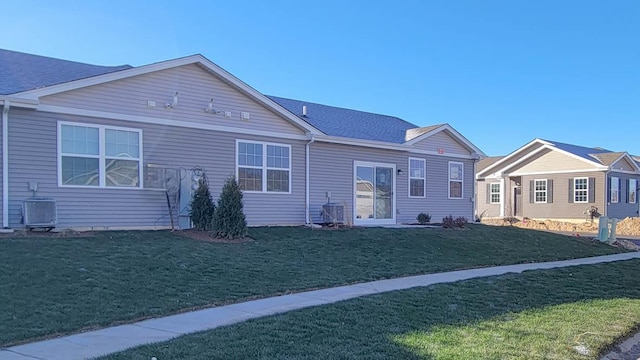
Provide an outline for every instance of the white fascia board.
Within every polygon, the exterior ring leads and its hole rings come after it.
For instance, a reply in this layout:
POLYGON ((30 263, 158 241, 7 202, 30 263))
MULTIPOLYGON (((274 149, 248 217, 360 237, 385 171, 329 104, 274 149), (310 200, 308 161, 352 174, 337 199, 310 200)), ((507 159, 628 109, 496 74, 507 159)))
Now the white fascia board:
POLYGON ((378 141, 370 140, 358 139, 325 135, 319 135, 314 137, 316 142, 320 142, 340 144, 365 147, 384 149, 401 151, 406 152, 411 150, 405 146, 401 144, 397 144, 378 141))
MULTIPOLYGON (((489 166, 481 171, 477 175, 478 177, 482 177, 481 174, 487 173, 491 169, 495 168, 514 157, 520 152, 532 145, 537 143, 545 145, 550 145, 550 143, 537 138, 522 146, 509 154, 500 160, 489 166)), ((497 171, 493 171, 494 174, 497 171)))
POLYGON ((314 141, 319 142, 339 144, 373 148, 400 151, 415 154, 431 155, 448 158, 455 158, 475 160, 477 158, 473 155, 451 154, 440 154, 434 151, 421 150, 413 148, 404 144, 398 144, 378 141, 331 136, 325 135, 314 136, 314 141))
POLYGON ((411 140, 404 143, 404 145, 412 146, 416 143, 445 130, 449 131, 454 137, 470 150, 480 156, 486 156, 486 154, 476 146, 467 139, 460 133, 448 124, 443 124, 441 126, 423 134, 411 140))
POLYGON ((296 116, 228 72, 199 54, 190 56, 132 68, 92 77, 19 93, 14 95, 22 98, 36 100, 43 96, 45 96, 105 83, 136 76, 191 64, 199 64, 231 85, 260 103, 288 120, 298 127, 313 134, 322 134, 322 132, 296 116))
MULTIPOLYGON (((81 116, 105 119, 136 122, 142 123, 189 128, 225 132, 246 134, 247 129, 218 125, 207 124, 176 120, 114 113, 98 111, 80 109, 41 104, 37 108, 38 111, 81 116)), ((276 132, 256 130, 251 129, 251 134, 261 136, 284 139, 299 140, 307 140, 307 134, 302 134, 298 135, 294 134, 287 134, 276 132)))
POLYGON ((607 167, 601 167, 603 168, 595 169, 570 170, 563 171, 563 170, 554 171, 532 172, 515 172, 508 175, 510 176, 532 176, 537 175, 560 174, 569 174, 578 173, 599 172, 603 172, 607 171, 607 167))
POLYGON ((31 109, 35 109, 39 103, 39 101, 38 100, 26 99, 19 98, 11 96, 0 96, 0 105, 4 105, 6 101, 7 102, 11 103, 11 107, 27 108, 31 109))

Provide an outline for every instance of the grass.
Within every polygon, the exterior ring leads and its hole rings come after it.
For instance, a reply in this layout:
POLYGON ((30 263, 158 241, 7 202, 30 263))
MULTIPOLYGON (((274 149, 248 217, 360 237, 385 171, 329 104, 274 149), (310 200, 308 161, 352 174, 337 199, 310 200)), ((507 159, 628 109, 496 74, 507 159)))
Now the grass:
POLYGON ((414 359, 450 360, 459 359, 570 359, 581 360, 596 359, 609 345, 637 328, 640 323, 640 277, 634 276, 640 264, 640 260, 505 275, 381 294, 259 319, 179 338, 168 342, 145 346, 101 358, 105 360, 146 360, 155 355, 158 360, 251 359, 414 359), (581 355, 576 347, 587 350, 588 355, 581 355))
POLYGON ((45 237, 0 239, 0 346, 145 318, 164 315, 190 309, 309 289, 422 273, 428 273, 473 267, 553 260, 609 254, 619 251, 608 246, 580 239, 516 228, 476 225, 465 231, 451 231, 420 229, 354 229, 327 231, 314 231, 303 228, 252 228, 249 233, 256 241, 242 244, 224 244, 192 240, 170 232, 103 232, 87 238, 65 238, 45 237))

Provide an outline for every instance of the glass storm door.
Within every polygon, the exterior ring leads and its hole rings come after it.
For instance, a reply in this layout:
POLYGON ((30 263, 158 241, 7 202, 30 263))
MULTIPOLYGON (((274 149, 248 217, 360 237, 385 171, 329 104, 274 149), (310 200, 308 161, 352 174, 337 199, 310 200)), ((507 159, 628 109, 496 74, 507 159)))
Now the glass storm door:
POLYGON ((355 165, 355 223, 362 224, 384 224, 395 223, 395 201, 394 194, 395 184, 394 180, 395 172, 395 165, 390 165, 356 162, 355 165))

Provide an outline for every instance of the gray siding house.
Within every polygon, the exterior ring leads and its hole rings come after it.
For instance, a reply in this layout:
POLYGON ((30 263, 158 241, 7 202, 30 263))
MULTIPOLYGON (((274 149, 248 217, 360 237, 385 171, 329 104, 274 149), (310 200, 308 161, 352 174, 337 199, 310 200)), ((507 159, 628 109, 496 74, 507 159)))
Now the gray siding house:
POLYGON ((638 216, 640 203, 636 197, 640 186, 640 163, 626 152, 615 152, 600 148, 590 148, 541 139, 536 139, 506 156, 482 158, 478 164, 476 177, 477 185, 477 216, 489 218, 512 217, 538 219, 549 219, 565 221, 577 221, 590 219, 589 211, 593 208, 597 214, 614 218, 634 217, 638 216))
POLYGON ((23 201, 35 197, 53 198, 57 202, 58 228, 97 229, 159 229, 169 227, 174 220, 176 227, 189 228, 188 210, 191 193, 199 178, 206 176, 215 199, 226 177, 236 175, 243 190, 245 211, 249 225, 289 225, 323 221, 322 206, 329 201, 343 206, 347 222, 359 225, 393 224, 414 221, 419 212, 429 212, 436 221, 447 215, 473 217, 475 164, 483 153, 448 124, 420 127, 395 117, 264 95, 202 56, 197 55, 136 67, 127 66, 104 67, 4 50, 0 50, 0 103, 2 111, 1 150, 2 224, 4 228, 24 228, 23 201))

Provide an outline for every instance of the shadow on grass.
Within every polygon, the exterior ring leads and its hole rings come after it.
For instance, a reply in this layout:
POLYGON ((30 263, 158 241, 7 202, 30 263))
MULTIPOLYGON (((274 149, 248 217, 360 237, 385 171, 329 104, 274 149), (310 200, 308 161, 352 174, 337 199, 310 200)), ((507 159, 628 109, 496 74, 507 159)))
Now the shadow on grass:
POLYGON ((512 274, 376 295, 260 319, 184 337, 165 343, 145 346, 105 358, 110 360, 123 359, 147 359, 153 355, 160 359, 270 359, 275 358, 298 359, 390 359, 434 359, 557 358, 596 359, 598 351, 611 341, 639 323, 640 278, 632 275, 640 264, 640 259, 615 263, 512 274), (592 351, 588 357, 580 355, 571 347, 582 342, 592 351), (546 329, 558 331, 557 339, 539 336, 546 329), (477 338, 472 346, 456 350, 460 345, 470 341, 470 337, 477 338), (622 323, 614 323, 609 316, 626 317, 622 323), (427 342, 441 347, 438 351, 423 346, 427 342), (612 323, 614 328, 597 327, 606 322, 612 323), (607 333, 601 338, 590 333, 607 333), (556 357, 556 347, 564 347, 556 357), (502 352, 493 352, 502 346, 502 352))

